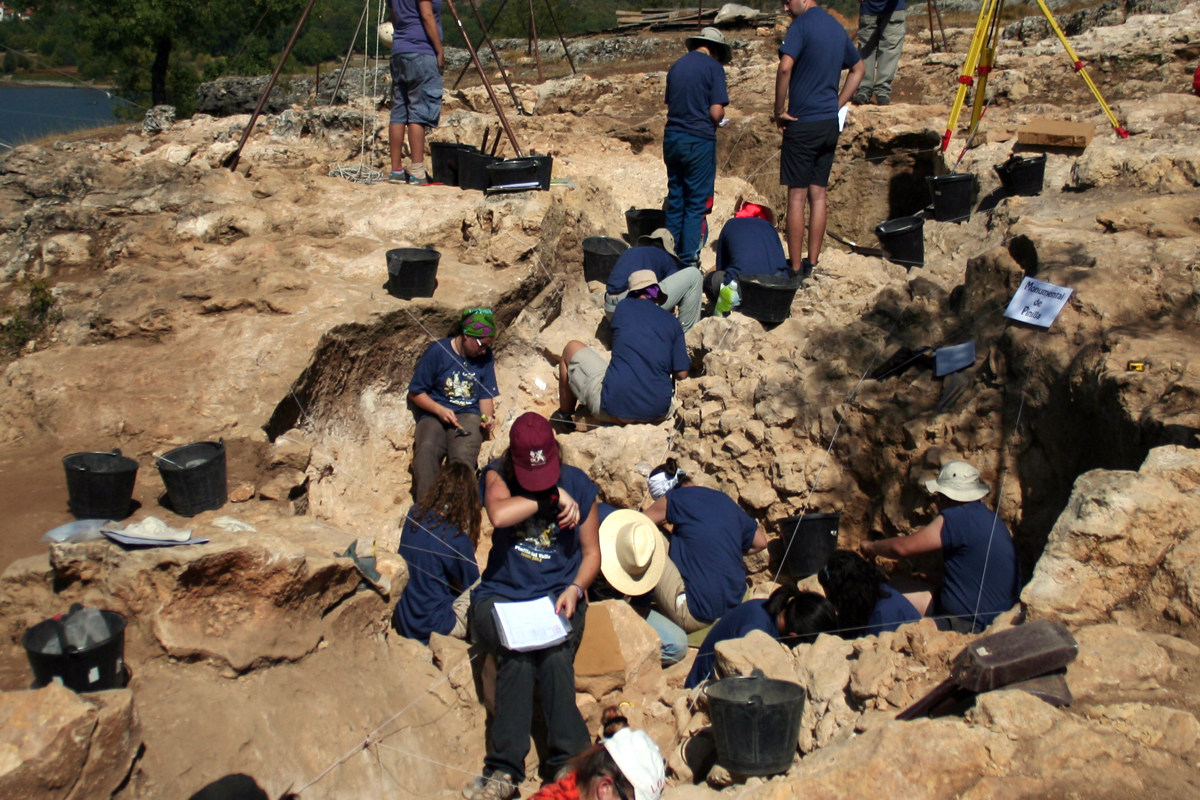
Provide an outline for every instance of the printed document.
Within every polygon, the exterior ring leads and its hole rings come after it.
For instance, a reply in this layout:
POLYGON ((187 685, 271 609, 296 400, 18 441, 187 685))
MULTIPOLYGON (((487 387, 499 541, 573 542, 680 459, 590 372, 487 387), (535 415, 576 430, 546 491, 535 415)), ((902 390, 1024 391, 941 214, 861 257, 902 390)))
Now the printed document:
POLYGON ((519 602, 498 602, 494 604, 493 611, 502 644, 508 649, 521 652, 537 650, 552 646, 566 640, 570 633, 569 622, 556 613, 552 601, 546 596, 534 600, 519 602))

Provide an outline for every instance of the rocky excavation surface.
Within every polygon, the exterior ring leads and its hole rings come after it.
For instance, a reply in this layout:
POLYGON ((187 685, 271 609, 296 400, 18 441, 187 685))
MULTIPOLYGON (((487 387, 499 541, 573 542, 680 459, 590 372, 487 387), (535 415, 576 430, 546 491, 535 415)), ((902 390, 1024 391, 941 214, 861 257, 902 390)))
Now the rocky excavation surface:
MULTIPOLYGON (((156 136, 121 129, 90 139, 22 146, 0 161, 0 286, 10 307, 25 307, 41 285, 55 300, 46 325, 6 361, 0 388, 0 457, 6 527, 0 542, 0 795, 35 798, 183 798, 226 773, 250 773, 273 797, 454 796, 481 764, 486 716, 478 661, 465 643, 436 636, 429 649, 389 631, 390 610, 407 577, 395 544, 409 499, 412 420, 403 395, 416 358, 468 302, 496 307, 500 422, 556 407, 556 355, 570 338, 605 342, 599 287, 583 282, 581 240, 624 231, 623 210, 662 202, 663 70, 683 48, 674 43, 634 74, 585 75, 517 86, 530 117, 509 116, 522 147, 555 156, 551 191, 488 197, 452 188, 357 184, 327 175, 333 166, 385 169, 386 111, 352 106, 288 108, 260 120, 235 173, 221 168, 249 117, 198 116, 156 136), (106 542, 45 546, 36 537, 68 519, 61 455, 115 447, 141 462, 134 520, 152 514, 213 540, 205 546, 128 552, 106 542), (129 688, 79 696, 56 686, 30 692, 21 632, 76 601, 125 613, 129 688), (229 445, 230 504, 187 520, 162 507, 152 456, 178 445, 223 437, 229 445), (443 253, 434 298, 401 302, 384 291, 386 250, 428 244, 443 253), (375 539, 383 589, 366 587, 343 551, 357 538, 375 539), (253 527, 231 534, 223 515, 253 527)), ((1132 137, 1119 141, 1052 41, 1003 44, 980 137, 958 167, 979 175, 981 208, 962 224, 925 221, 925 264, 911 269, 825 243, 818 273, 797 293, 789 320, 771 330, 740 314, 703 320, 687 337, 693 376, 679 383, 679 425, 588 428, 560 436, 567 459, 588 471, 611 504, 640 504, 648 470, 672 453, 703 483, 725 490, 769 528, 771 548, 748 561, 756 594, 780 579, 779 519, 806 511, 841 511, 841 546, 913 529, 931 513, 918 482, 951 457, 978 463, 1017 539, 1027 581, 1020 606, 996 625, 1043 617, 1067 622, 1081 647, 1066 676, 1076 703, 1060 710, 1017 690, 983 694, 965 716, 896 723, 895 714, 937 684, 968 638, 924 623, 853 642, 827 636, 793 651, 754 635, 718 648, 720 668, 798 680, 808 693, 793 768, 772 780, 696 774, 675 745, 708 722, 681 687, 687 665, 661 670, 653 632, 622 604, 596 604, 589 613, 590 648, 577 666, 579 704, 594 730, 602 706, 622 699, 660 745, 676 776, 666 797, 841 798, 852 792, 918 798, 1194 796, 1200 792, 1197 616, 1200 612, 1200 318, 1200 100, 1185 93, 1200 45, 1200 14, 1195 4, 1084 31, 1073 42, 1132 137), (1035 115, 1095 123, 1097 136, 1084 151, 1051 150, 1041 196, 1004 198, 992 169, 1015 149, 1014 129, 1035 115), (973 340, 978 352, 966 393, 940 411, 941 382, 920 369, 878 382, 862 377, 900 346, 938 346, 973 340), (1026 274, 1075 290, 1065 311, 1046 332, 1004 320, 1003 307, 1026 274)), ((954 53, 931 54, 911 29, 892 106, 853 109, 830 185, 830 228, 868 245, 875 224, 922 208, 968 31, 951 31, 954 53)), ((779 29, 734 30, 735 60, 727 71, 733 105, 719 144, 714 230, 731 216, 734 196, 749 183, 783 208, 770 106, 779 29)), ((478 142, 497 122, 482 88, 449 94, 438 138, 478 142)), ((900 574, 936 572, 936 561, 886 565, 900 574)), ((946 157, 952 165, 965 141, 956 136, 946 157)))

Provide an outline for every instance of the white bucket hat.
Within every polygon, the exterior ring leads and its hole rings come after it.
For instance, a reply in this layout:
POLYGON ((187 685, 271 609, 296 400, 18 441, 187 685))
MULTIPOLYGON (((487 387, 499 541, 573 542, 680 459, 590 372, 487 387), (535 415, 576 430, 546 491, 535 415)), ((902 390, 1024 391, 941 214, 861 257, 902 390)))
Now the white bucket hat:
POLYGON ((654 588, 662 576, 666 561, 668 545, 662 533, 650 518, 637 510, 619 509, 609 514, 600 526, 601 570, 607 582, 618 592, 634 596, 644 594, 654 588))
POLYGON ((686 45, 689 51, 701 46, 708 47, 718 62, 722 64, 730 63, 732 52, 731 47, 726 41, 724 36, 719 29, 709 26, 702 29, 699 34, 686 38, 686 45))
POLYGON ((661 248, 673 257, 678 258, 674 248, 674 237, 667 228, 659 228, 648 234, 639 237, 636 243, 639 246, 656 246, 661 248))
POLYGON ((634 800, 659 800, 665 788, 665 770, 663 758, 657 744, 643 731, 624 727, 604 742, 604 746, 624 776, 634 788, 634 800))
POLYGON ((964 502, 979 500, 988 494, 990 488, 981 481, 978 469, 964 461, 950 461, 943 466, 937 478, 927 480, 925 486, 931 494, 939 493, 955 501, 964 502))

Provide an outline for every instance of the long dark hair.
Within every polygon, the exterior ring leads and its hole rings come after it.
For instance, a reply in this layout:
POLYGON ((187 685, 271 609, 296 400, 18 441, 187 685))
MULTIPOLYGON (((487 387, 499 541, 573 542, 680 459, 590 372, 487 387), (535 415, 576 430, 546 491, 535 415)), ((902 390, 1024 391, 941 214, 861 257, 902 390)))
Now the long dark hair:
POLYGON ((432 522, 437 517, 441 517, 469 537, 473 547, 478 545, 481 522, 481 505, 475 471, 468 465, 460 462, 448 461, 439 472, 432 486, 420 497, 413 510, 413 518, 423 522, 432 522))
POLYGON ((765 610, 774 620, 783 615, 784 624, 780 631, 780 641, 790 647, 814 642, 819 634, 836 630, 838 619, 835 607, 829 600, 815 592, 801 591, 793 584, 785 584, 774 591, 767 599, 765 610))
POLYGON ((591 785, 599 778, 610 777, 626 798, 635 797, 635 789, 619 768, 604 744, 596 744, 581 752, 571 759, 570 764, 576 771, 576 783, 581 798, 585 796, 585 792, 590 791, 594 796, 595 790, 591 785))
POLYGON ((818 574, 819 581, 827 596, 836 608, 840 626, 845 632, 846 639, 864 634, 871 612, 882 595, 881 584, 886 583, 886 578, 881 571, 856 552, 838 549, 831 557, 828 563, 818 574))

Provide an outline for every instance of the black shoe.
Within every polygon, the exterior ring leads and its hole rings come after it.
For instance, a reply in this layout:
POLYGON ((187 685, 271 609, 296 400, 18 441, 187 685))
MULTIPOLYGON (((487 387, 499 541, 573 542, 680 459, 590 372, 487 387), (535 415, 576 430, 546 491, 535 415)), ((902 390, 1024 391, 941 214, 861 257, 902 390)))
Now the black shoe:
POLYGON ((890 96, 886 95, 882 95, 876 94, 875 99, 875 104, 882 106, 886 106, 890 104, 890 96))
POLYGON ((851 103, 860 106, 868 105, 870 102, 870 97, 869 93, 859 92, 852 97, 851 103))

